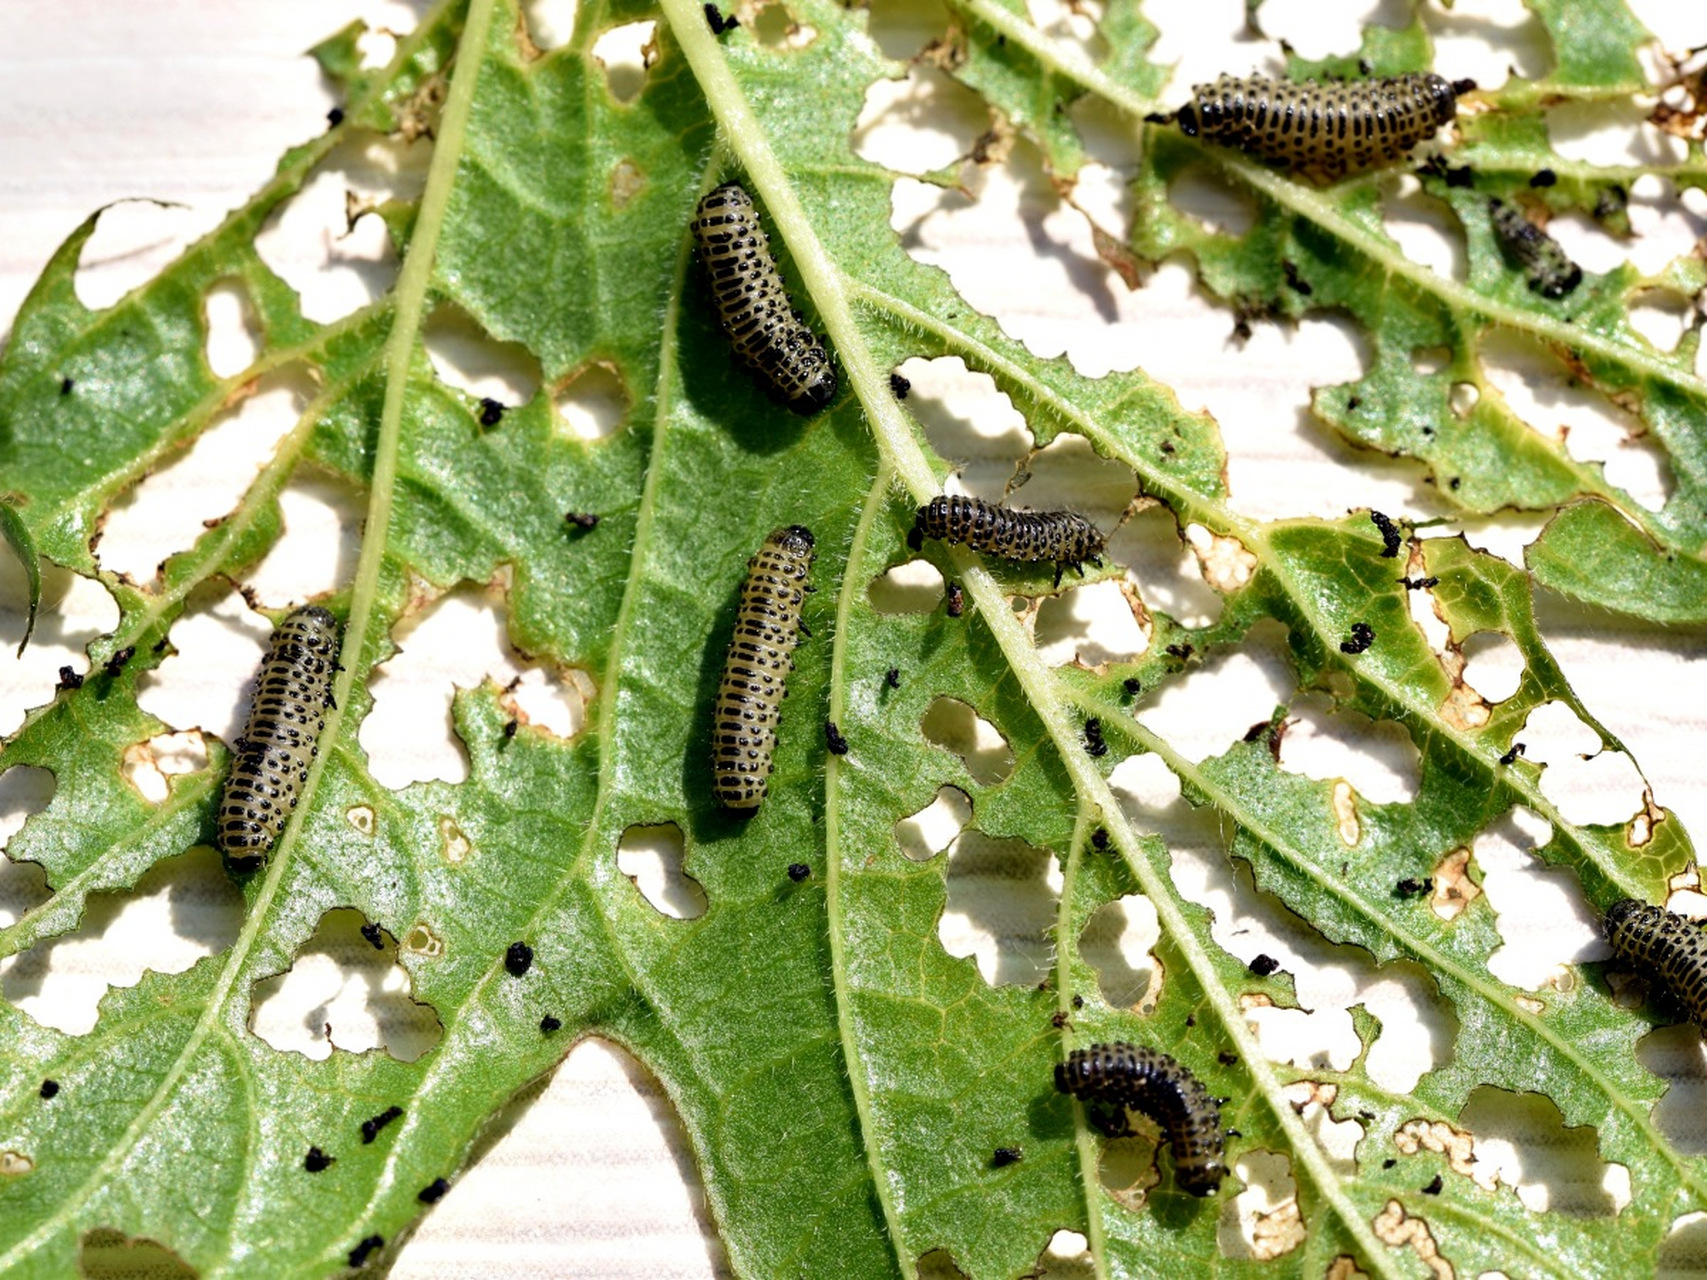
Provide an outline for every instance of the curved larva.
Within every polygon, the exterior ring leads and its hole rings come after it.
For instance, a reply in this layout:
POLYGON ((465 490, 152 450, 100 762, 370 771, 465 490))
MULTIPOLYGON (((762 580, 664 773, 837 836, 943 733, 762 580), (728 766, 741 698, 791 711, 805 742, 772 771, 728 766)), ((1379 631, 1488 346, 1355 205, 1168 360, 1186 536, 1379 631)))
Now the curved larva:
POLYGON ((804 416, 824 408, 834 396, 838 384, 835 366, 824 344, 804 325, 792 307, 752 199, 739 183, 725 182, 701 200, 691 227, 711 286, 718 321, 737 354, 774 397, 804 416))
POLYGON ((1604 921, 1607 940, 1615 954, 1651 976, 1658 975, 1695 1023, 1707 1029, 1707 936, 1691 919, 1630 898, 1615 903, 1607 912, 1604 921))
POLYGON ((1057 586, 1065 567, 1082 573, 1081 564, 1088 562, 1100 568, 1105 539, 1099 528, 1083 517, 1070 511, 1021 511, 965 495, 943 495, 918 508, 908 544, 918 550, 924 538, 965 544, 975 550, 1016 561, 1055 563, 1057 586))
POLYGON ((1311 80, 1299 83, 1257 75, 1243 78, 1223 75, 1212 84, 1194 85, 1192 101, 1180 109, 1176 118, 1183 133, 1240 150, 1318 181, 1334 181, 1350 172, 1397 162, 1456 115, 1458 94, 1475 87, 1472 81, 1449 82, 1438 75, 1413 73, 1389 78, 1321 84, 1311 80))
POLYGON ((1528 219, 1519 207, 1496 198, 1490 198, 1488 204, 1491 228, 1504 256, 1527 274, 1529 289, 1550 300, 1560 299, 1571 293, 1582 280, 1582 269, 1569 258, 1555 239, 1528 219))
POLYGON ((1203 1084, 1174 1058, 1158 1049, 1117 1041, 1075 1050, 1054 1070, 1057 1089, 1087 1102, 1100 1102, 1138 1110, 1156 1121, 1165 1133, 1174 1161, 1179 1187, 1199 1197, 1214 1193, 1226 1171, 1219 1106, 1203 1084))
POLYGON ((801 525, 775 529, 750 561, 741 591, 732 640, 723 670, 715 710, 712 749, 713 792, 724 808, 755 810, 765 798, 768 777, 772 769, 780 709, 799 636, 806 583, 814 553, 814 535, 801 525))
POLYGON ((325 608, 310 606, 293 611, 276 629, 258 675, 253 703, 242 735, 233 746, 235 752, 218 811, 219 848, 234 866, 253 866, 267 857, 297 802, 316 751, 337 670, 339 624, 325 608))

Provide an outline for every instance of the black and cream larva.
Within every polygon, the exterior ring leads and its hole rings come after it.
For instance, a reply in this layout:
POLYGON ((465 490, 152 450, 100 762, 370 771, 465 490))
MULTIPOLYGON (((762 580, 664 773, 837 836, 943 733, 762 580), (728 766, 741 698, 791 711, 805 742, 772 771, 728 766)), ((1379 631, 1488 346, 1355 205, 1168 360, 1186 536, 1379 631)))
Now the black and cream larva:
POLYGON ((1504 257, 1514 266, 1525 272, 1530 290, 1550 300, 1558 300, 1570 294, 1581 283, 1582 271, 1549 234, 1530 220, 1517 205, 1491 197, 1488 202, 1491 229, 1504 257))
POLYGON ((1059 585, 1063 571, 1070 567, 1081 574, 1083 562, 1100 568, 1106 538, 1092 522, 1070 511, 1021 511, 965 495, 942 495, 919 508, 907 542, 914 551, 921 547, 923 538, 965 544, 974 550, 1017 561, 1054 563, 1056 569, 1055 584, 1059 585))
POLYGON ((1412 73, 1393 77, 1333 83, 1295 82, 1258 75, 1246 77, 1221 76, 1213 83, 1194 86, 1193 97, 1175 116, 1182 133, 1245 152, 1313 180, 1332 182, 1350 173, 1399 161, 1456 115, 1458 95, 1475 88, 1473 81, 1450 82, 1437 75, 1412 73))
POLYGON ((234 756, 218 812, 219 848, 234 867, 252 867, 266 859, 297 802, 317 749, 338 666, 339 625, 327 609, 310 606, 293 611, 276 629, 258 675, 252 707, 241 737, 234 743, 234 756))
POLYGON ((751 196, 737 182, 726 182, 701 200, 691 228, 710 283, 719 324, 730 340, 738 357, 754 372, 773 397, 805 416, 824 408, 836 394, 837 376, 832 358, 821 340, 807 328, 793 309, 751 196))
POLYGON ((1196 1196, 1215 1193, 1226 1171, 1219 1105, 1200 1081, 1170 1055, 1151 1047, 1113 1041, 1075 1050, 1054 1070, 1057 1089, 1085 1101, 1135 1109, 1155 1120, 1163 1130, 1173 1156, 1178 1186, 1196 1196))
POLYGON ((1656 977, 1669 989, 1692 1021, 1707 1030, 1707 939, 1697 922, 1664 909, 1627 898, 1614 904, 1606 914, 1604 923, 1607 940, 1615 954, 1652 978, 1656 977))
POLYGON ((712 745, 713 790, 720 804, 732 810, 754 810, 763 802, 773 761, 780 710, 801 628, 801 612, 814 551, 814 535, 801 525, 775 529, 750 561, 740 595, 733 636, 723 670, 715 710, 712 745))

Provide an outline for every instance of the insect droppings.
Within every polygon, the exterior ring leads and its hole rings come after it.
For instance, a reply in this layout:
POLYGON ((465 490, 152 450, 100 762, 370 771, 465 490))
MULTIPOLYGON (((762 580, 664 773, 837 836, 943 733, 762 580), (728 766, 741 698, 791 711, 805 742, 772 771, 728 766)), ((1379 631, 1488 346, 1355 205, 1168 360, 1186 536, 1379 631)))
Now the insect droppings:
POLYGON ((1395 887, 1395 894, 1402 898, 1409 898, 1426 894, 1432 891, 1434 883, 1432 878, 1427 877, 1421 878, 1407 877, 1398 881, 1395 887))
POLYGON ((814 537, 808 529, 797 525, 774 529, 748 564, 715 707, 711 749, 714 796, 723 807, 741 811, 755 811, 764 800, 773 763, 781 709, 799 635, 805 587, 814 556, 814 537))
POLYGON ((1248 963, 1248 968, 1251 973, 1259 977, 1266 977, 1271 975, 1280 968, 1279 962, 1273 957, 1266 954, 1259 954, 1248 963))
POLYGON ((891 373, 889 383, 892 394, 897 400, 906 400, 911 388, 911 381, 898 373, 891 373))
POLYGON ((1440 581, 1439 576, 1429 576, 1418 578, 1402 577, 1396 580, 1408 590, 1430 589, 1438 585, 1440 581))
POLYGON ((588 531, 597 527, 601 517, 596 514, 572 511, 565 514, 565 522, 583 531, 588 531))
POLYGON ((417 1198, 421 1202, 427 1204, 436 1204, 449 1191, 449 1183, 444 1177, 438 1177, 419 1192, 417 1198))
POLYGON ((1499 758, 1499 764, 1508 766, 1514 763, 1518 757, 1526 754, 1526 745, 1520 742, 1514 742, 1509 750, 1499 758))
POLYGON ((71 666, 67 665, 59 668, 56 691, 74 691, 81 688, 84 682, 84 677, 78 673, 71 666))
POLYGON ((740 23, 737 17, 733 15, 726 17, 722 15, 717 5, 710 3, 705 3, 702 7, 708 25, 713 36, 720 36, 727 30, 739 27, 740 23))
POLYGON ((1383 558, 1395 558, 1402 544, 1402 537, 1395 523, 1386 515, 1378 511, 1370 510, 1370 519, 1383 538, 1383 549, 1381 553, 1383 558))
POLYGON ((1109 749, 1104 737, 1100 718, 1092 717, 1085 720, 1084 737, 1087 753, 1095 759, 1105 756, 1109 749))
POLYGON ((1279 80, 1261 75, 1240 78, 1222 74, 1214 83, 1194 85, 1193 98, 1175 117, 1182 133, 1243 152, 1318 182, 1332 182, 1352 172, 1397 162, 1456 116, 1458 95, 1476 87, 1472 81, 1449 82, 1439 75, 1414 73, 1392 77, 1324 84, 1279 80))
POLYGON ((1582 281, 1581 267, 1572 262, 1558 242, 1530 220, 1519 207, 1496 198, 1490 198, 1488 202, 1491 229, 1503 255, 1509 263, 1526 274, 1529 289, 1549 300, 1558 300, 1570 295, 1582 281))
POLYGON ((403 1109, 399 1106, 393 1105, 382 1112, 362 1122, 360 1128, 363 1144, 371 1144, 379 1132, 404 1114, 403 1109))
POLYGON ((1173 1157, 1179 1187, 1199 1197, 1214 1193, 1226 1172, 1219 1106, 1200 1081, 1174 1058, 1158 1049, 1116 1041, 1075 1050, 1055 1068, 1055 1087, 1084 1101, 1106 1103, 1122 1109, 1133 1108, 1149 1116, 1163 1128, 1173 1157))
POLYGON ((752 198, 738 182, 726 182, 703 197, 691 227, 710 284, 719 326, 730 340, 737 357, 753 372, 772 396, 800 415, 821 411, 834 397, 838 378, 829 351, 794 311, 752 198))
POLYGON ((1122 687, 1125 694, 1130 697, 1135 697, 1142 689, 1141 681, 1135 677, 1129 677, 1122 681, 1122 687))
POLYGON ((1528 184, 1530 188, 1546 188, 1554 186, 1557 182, 1557 174, 1550 168, 1541 168, 1529 179, 1528 184))
POLYGON ((136 652, 135 646, 125 646, 114 652, 107 660, 104 667, 105 673, 109 678, 117 678, 123 671, 136 652))
POLYGON ((60 1091, 60 1086, 58 1082, 52 1079, 44 1079, 39 1088, 39 1097, 44 1100, 50 1100, 57 1096, 60 1091))
POLYGON ((515 941, 510 944, 506 951, 503 964, 506 970, 513 976, 519 978, 525 975, 531 967, 534 957, 533 949, 524 941, 515 941))
POLYGON ((1105 852, 1109 845, 1110 839, 1106 828, 1099 826, 1092 833, 1090 841, 1094 849, 1105 852))
POLYGON ((252 869, 266 859, 296 804, 315 757, 337 669, 338 623, 330 612, 316 605, 293 611, 275 631, 259 672, 254 699, 243 732, 234 745, 234 755, 218 812, 218 847, 235 869, 252 869))
POLYGON ((1670 990, 1692 1021, 1707 1029, 1707 938, 1693 921, 1675 913, 1628 898, 1615 903, 1607 912, 1604 923, 1606 938, 1614 953, 1650 979, 1656 978, 1670 990))
POLYGON ((351 1250, 348 1256, 349 1265, 353 1268, 358 1268, 364 1265, 370 1255, 383 1247, 383 1237, 377 1234, 373 1234, 366 1237, 351 1250))
POLYGON ((1430 1182, 1420 1189, 1422 1194, 1433 1196, 1441 1194, 1443 1187, 1443 1176, 1437 1173, 1430 1182))
POLYGON ((1100 530, 1088 520, 1070 511, 1021 511, 965 495, 940 495, 918 509, 907 545, 918 551, 924 538, 967 545, 974 550, 1014 561, 1054 563, 1058 587, 1065 568, 1071 568, 1082 576, 1082 565, 1087 562, 1100 568, 1105 539, 1100 530))
POLYGON ((308 1173, 315 1174, 323 1171, 335 1162, 335 1158, 327 1154, 316 1146, 311 1146, 303 1162, 303 1166, 308 1173))
POLYGON ((802 863, 792 863, 787 867, 786 872, 790 880, 795 883, 800 883, 809 878, 811 871, 809 865, 802 863))
POLYGON ((849 750, 849 744, 834 721, 827 719, 824 723, 827 748, 830 754, 838 756, 845 756, 849 750))
POLYGON ((335 128, 342 124, 345 118, 345 114, 341 107, 334 106, 327 111, 326 116, 327 123, 330 128, 335 128))
POLYGON ((1350 638, 1340 644, 1340 650, 1347 655, 1361 654, 1369 649, 1375 638, 1374 630, 1366 622, 1353 622, 1350 631, 1350 638))
POLYGON ((548 1014, 542 1017, 539 1024, 540 1031, 544 1034, 550 1034, 560 1029, 562 1025, 561 1021, 553 1015, 548 1014))
POLYGON ((900 673, 898 668, 892 667, 886 671, 884 678, 884 684, 887 688, 898 690, 900 686, 900 673))
POLYGON ((945 613, 950 618, 958 618, 963 615, 965 606, 964 592, 959 583, 954 581, 948 581, 945 588, 945 613))
POLYGON ((996 1148, 992 1156, 991 1165, 995 1168, 1002 1168, 1018 1162, 1024 1157, 1021 1148, 1004 1146, 996 1148))

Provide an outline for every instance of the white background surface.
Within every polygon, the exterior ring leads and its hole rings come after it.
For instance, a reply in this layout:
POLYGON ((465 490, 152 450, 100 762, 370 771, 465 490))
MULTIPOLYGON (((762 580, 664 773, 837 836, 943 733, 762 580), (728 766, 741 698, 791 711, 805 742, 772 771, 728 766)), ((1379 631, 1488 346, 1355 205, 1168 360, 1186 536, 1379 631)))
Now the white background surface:
MULTIPOLYGON (((332 99, 302 50, 358 15, 402 29, 414 21, 410 4, 333 0, 234 6, 194 0, 6 0, 0 15, 0 324, 15 311, 47 256, 91 209, 120 197, 149 196, 187 206, 172 213, 124 205, 90 246, 78 290, 97 304, 140 282, 265 181, 282 150, 320 131, 332 99)), ((1309 387, 1355 377, 1368 350, 1350 325, 1313 319, 1293 331, 1263 326, 1242 349, 1229 343, 1230 316, 1196 296, 1184 265, 1170 262, 1133 293, 1096 263, 1085 216, 1055 201, 1034 152, 1022 145, 1000 170, 967 174, 974 204, 901 179, 894 221, 912 252, 946 265, 968 297, 1041 355, 1065 354, 1089 375, 1142 366, 1175 387, 1184 406, 1214 411, 1229 445, 1235 506, 1253 516, 1334 515, 1363 504, 1419 519, 1440 510, 1413 470, 1335 445, 1307 416, 1309 387)), ((654 1082, 612 1050, 590 1043, 504 1117, 497 1141, 402 1251, 397 1272, 408 1275, 694 1276, 717 1273, 722 1256, 695 1213, 701 1200, 684 1142, 654 1082)), ((1228 875, 1214 835, 1170 803, 1166 784, 1135 764, 1122 776, 1145 824, 1164 833, 1179 853, 1181 887, 1217 908, 1217 938, 1244 958, 1266 950, 1299 975, 1300 1026, 1264 1026, 1265 1041, 1280 1058, 1346 1043, 1349 1003, 1366 1002, 1392 1037, 1371 1071, 1421 1070, 1417 1051, 1444 1053, 1401 984, 1295 928, 1228 875)), ((1665 633, 1543 597, 1543 629, 1575 686, 1642 763, 1661 803, 1707 833, 1707 783, 1697 761, 1707 717, 1707 655, 1699 636, 1665 633)), ((1562 962, 1600 954, 1572 879, 1535 873, 1522 836, 1506 830, 1476 846, 1507 945, 1493 967, 1514 984, 1541 986, 1562 962)), ((164 894, 142 888, 50 955, 51 975, 24 1005, 37 1018, 73 1029, 110 981, 135 982, 134 953, 156 943, 159 967, 182 968, 157 935, 170 929, 164 894)), ((1211 665, 1144 717, 1199 755, 1219 750, 1292 690, 1273 646, 1256 643, 1211 665)), ((855 142, 863 154, 916 173, 962 156, 988 121, 932 72, 874 90, 855 142)), ((1023 427, 980 380, 915 366, 915 407, 941 453, 968 460, 965 487, 995 496, 1024 446, 1023 427)), ((157 683, 152 709, 177 728, 225 732, 266 628, 237 604, 198 611, 173 633, 181 650, 200 633, 236 674, 157 683)), ((1346 776, 1371 799, 1405 798, 1416 768, 1403 743, 1303 706, 1285 764, 1318 777, 1346 776)), ((1536 73, 1546 57, 1515 0, 1461 0, 1452 14, 1427 6, 1443 72, 1498 83, 1507 64, 1536 73)), ((1165 30, 1160 57, 1182 60, 1169 103, 1193 80, 1273 59, 1275 42, 1241 40, 1243 0, 1155 0, 1146 10, 1165 30)), ((1702 206, 1683 207, 1662 190, 1636 206, 1645 238, 1626 246, 1563 219, 1554 231, 1579 260, 1598 270, 1627 253, 1664 260, 1707 232, 1702 206)), ((0 733, 49 696, 53 669, 112 621, 101 591, 73 590, 63 652, 45 645, 28 671, 0 644, 0 733)), ((1266 25, 1311 55, 1352 48, 1362 19, 1402 20, 1394 3, 1319 5, 1269 0, 1266 25)), ((1044 609, 1038 634, 1061 658, 1129 653, 1144 640, 1088 593, 1044 609)), ((977 883, 953 879, 943 942, 990 974, 1036 939, 984 925, 977 883)), ((361 499, 307 488, 288 531, 296 560, 340 564, 361 499)), ((1189 561, 1149 534, 1126 544, 1144 594, 1178 614, 1216 607, 1189 561)), ((1120 174, 1131 141, 1093 113, 1082 117, 1096 161, 1080 184, 1080 208, 1117 234, 1123 229, 1120 174)), ((1552 777, 1579 802, 1620 817, 1634 806, 1614 761, 1578 762, 1563 738, 1533 728, 1531 758, 1553 740, 1552 777)), ((385 1038, 384 974, 344 980, 351 1013, 333 1034, 341 1051, 385 1038)), ((1410 254, 1451 270, 1453 249, 1423 206, 1395 188, 1388 225, 1410 254)), ((1674 47, 1707 42, 1707 15, 1691 0, 1648 0, 1637 9, 1674 47)), ((1628 126, 1560 118, 1555 142, 1610 161, 1594 147, 1658 146, 1628 126)), ((363 745, 410 777, 447 766, 408 755, 415 729, 363 726, 363 745)), ((1572 439, 1593 441, 1639 492, 1644 458, 1582 408, 1572 439)), ((1043 464, 1025 499, 1102 477, 1072 458, 1043 464)), ((909 11, 923 39, 929 5, 877 4, 896 53, 908 53, 909 11)), ((165 549, 112 535, 101 552, 143 578, 165 549)), ((1155 921, 1135 906, 1116 945, 1142 970, 1155 921)), ((454 608, 471 613, 494 672, 505 658, 491 608, 459 598, 454 608)), ((452 669, 449 637, 411 650, 448 656, 411 679, 469 684, 480 675, 452 669)), ((1680 1092, 1700 1087, 1701 1054, 1691 1041, 1664 1061, 1680 1092)), ((1495 652, 1470 678, 1491 697, 1512 674, 1495 652)), ((24 791, 0 783, 0 839, 15 827, 24 791)), ((1531 424, 1549 429, 1568 409, 1544 397, 1531 424)), ((1522 538, 1480 527, 1473 536, 1514 554, 1522 538)), ((1699 1138, 1701 1122, 1675 1106, 1661 1120, 1699 1138)), ((199 894, 218 911, 217 868, 202 867, 199 894)), ((668 860, 650 872, 637 860, 642 889, 668 881, 668 860)), ((301 231, 309 257, 341 228, 301 231)), ((1521 351, 1501 387, 1521 403, 1521 351)), ((1033 8, 1070 38, 1074 23, 1040 3, 1033 8)), ((179 500, 188 471, 160 489, 166 507, 179 500)), ((8 998, 18 999, 18 969, 0 966, 8 998)), ((283 577, 283 599, 317 589, 283 577)), ((1211 191, 1202 206, 1213 216, 1232 216, 1211 191)))

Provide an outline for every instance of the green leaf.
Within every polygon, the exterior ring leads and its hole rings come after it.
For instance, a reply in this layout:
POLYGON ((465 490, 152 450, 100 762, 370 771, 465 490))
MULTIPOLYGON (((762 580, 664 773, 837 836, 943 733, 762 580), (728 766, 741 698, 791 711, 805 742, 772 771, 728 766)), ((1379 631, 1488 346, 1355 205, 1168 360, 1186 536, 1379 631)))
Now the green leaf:
MULTIPOLYGON (((1489 969, 1501 936, 1485 902, 1450 920, 1393 886, 1433 874, 1514 809, 1548 824, 1540 859, 1570 874, 1591 904, 1662 895, 1693 854, 1680 822, 1655 802, 1628 827, 1573 823, 1514 745, 1535 711, 1558 702, 1619 751, 1542 642, 1527 573, 1447 537, 1392 557, 1370 515, 1258 523, 1230 505, 1219 430, 1143 371, 1092 379, 1027 351, 905 251, 889 225, 894 176, 850 150, 867 87, 901 70, 877 55, 863 13, 821 0, 790 4, 811 38, 779 47, 748 26, 716 35, 690 0, 584 2, 569 43, 542 55, 504 0, 439 4, 380 71, 361 69, 351 26, 314 50, 345 96, 343 123, 287 155, 266 187, 153 281, 102 312, 82 307, 70 285, 93 218, 49 262, 0 359, 0 457, 12 543, 107 584, 122 614, 94 655, 135 654, 30 712, 0 761, 51 770, 57 789, 6 850, 43 868, 53 895, 0 930, 0 959, 70 933, 89 903, 212 836, 225 749, 151 803, 125 780, 126 754, 166 728, 135 697, 192 604, 240 580, 279 541, 282 487, 307 463, 366 491, 360 560, 328 602, 347 623, 334 708, 299 805, 265 868, 239 878, 245 921, 227 950, 107 996, 88 1036, 61 1034, 0 1003, 0 1268, 67 1275, 105 1231, 155 1241, 198 1271, 315 1276, 341 1270, 368 1236, 393 1249, 426 1211, 417 1192, 469 1164, 493 1115, 588 1034, 621 1043, 658 1077, 682 1121, 731 1263, 741 1275, 907 1276, 938 1250, 969 1276, 1030 1274, 1057 1229, 1083 1232, 1098 1275, 1325 1273, 1343 1257, 1368 1275, 1420 1274, 1424 1240, 1461 1270, 1570 1276, 1651 1270, 1671 1219, 1707 1198, 1707 1171, 1653 1120, 1663 1085, 1634 1055, 1653 1018, 1622 1003, 1594 965, 1536 1000, 1489 969), (891 370, 914 357, 957 356, 1012 398, 1038 443, 1080 437, 1179 524, 1204 529, 1227 567, 1219 620, 1193 627, 1150 605, 1151 646, 1127 665, 1048 667, 1015 603, 1054 591, 1048 569, 992 565, 959 546, 922 552, 969 595, 966 615, 879 612, 870 584, 906 559, 913 513, 952 469, 890 386, 891 370), (1395 1088, 1363 1055, 1345 1069, 1272 1060, 1249 1012, 1301 1004, 1290 976, 1256 976, 1181 883, 1188 852, 1114 777, 1123 760, 1158 765, 1232 858, 1231 878, 1316 941, 1431 994, 1451 1042, 1411 1090, 1395 1088), (464 583, 502 591, 512 646, 592 680, 587 728, 567 740, 515 722, 492 683, 458 691, 451 712, 468 779, 382 786, 357 736, 400 625, 464 583), (1194 760, 1144 715, 1200 663, 1280 635, 1299 693, 1398 728, 1421 760, 1416 801, 1381 805, 1278 765, 1289 705, 1220 754, 1194 760), (424 194, 381 211, 404 260, 388 295, 333 324, 314 323, 254 249, 255 234, 344 139, 420 126, 434 134, 424 194), (744 821, 712 804, 705 744, 744 563, 770 528, 810 525, 819 553, 768 802, 744 821), (1112 1038, 1164 1045, 1228 1102, 1235 1173, 1216 1200, 1180 1195, 1167 1169, 1141 1199, 1104 1186, 1109 1147, 1051 1078, 1068 1048, 1112 1038), (249 381, 285 367, 309 371, 317 394, 234 510, 140 587, 100 569, 89 544, 111 502, 203 432, 249 381), (834 349, 846 391, 807 420, 775 407, 730 360, 684 232, 700 194, 739 175, 760 202, 795 297, 834 349), (289 969, 328 912, 347 908, 405 940, 396 957, 443 1034, 418 1061, 339 1051, 323 1062, 276 1050, 249 1029, 257 984, 289 969), (971 832, 1052 890, 1039 981, 991 982, 940 942, 950 859, 904 857, 895 830, 948 780, 972 805, 971 832), (1629 1170, 1635 1202, 1618 1217, 1539 1211, 1474 1183, 1416 1135, 1454 1134, 1498 1093, 1545 1095, 1557 1125, 1590 1128, 1594 1156, 1629 1170), (493 424, 425 358, 422 329, 445 306, 537 361, 541 390, 493 424), (1108 1002, 1084 937, 1093 916, 1132 896, 1157 915, 1159 976, 1141 1010, 1108 1002), (617 867, 625 831, 673 824, 708 908, 693 920, 662 916, 617 867), (220 380, 202 358, 206 290, 235 278, 253 300, 265 341, 251 369, 220 380), (1267 1266, 1229 1247, 1229 1203, 1271 1161, 1297 1190, 1268 1225, 1289 1247, 1267 1266), (993 777, 943 749, 926 728, 944 698, 965 704, 1006 738, 1012 768, 993 777), (656 20, 656 54, 636 100, 615 101, 591 47, 613 25, 656 20), (619 385, 626 413, 609 438, 583 442, 560 422, 552 396, 596 368, 619 385), (1462 644, 1486 631, 1507 637, 1525 664, 1519 690, 1491 705, 1462 682, 1462 644), (1409 575, 1430 576, 1445 652, 1413 621, 1409 575), (1351 1157, 1319 1139, 1325 1120, 1359 1129, 1351 1157), (517 940, 535 957, 519 977, 503 961, 517 940), (564 511, 598 513, 595 530, 566 531, 564 511), (302 1167, 311 1145, 338 1156, 319 1174, 302 1167), (1090 717, 1112 750, 1087 748, 1090 717), (852 749, 827 751, 825 720, 852 749)), ((1461 285, 1407 261, 1381 230, 1375 178, 1321 190, 1150 127, 1132 246, 1147 258, 1186 249, 1215 294, 1281 316, 1337 307, 1370 331, 1374 366, 1357 385, 1318 392, 1317 416, 1350 440, 1417 459, 1464 511, 1559 511, 1530 556, 1537 581, 1664 622, 1701 620, 1699 380, 1628 327, 1629 272, 1586 282, 1571 311, 1536 298, 1498 261, 1483 207, 1529 164, 1558 167, 1557 207, 1578 208, 1626 180, 1551 157, 1537 102, 1512 89, 1464 129, 1479 188, 1432 186, 1465 222, 1473 266, 1461 285), (1636 412, 1669 452, 1676 491, 1652 513, 1487 397, 1460 419, 1449 385, 1476 380, 1476 340, 1495 328, 1533 336, 1636 412), (1257 200, 1257 225, 1237 239, 1189 222, 1168 201, 1171 177, 1205 162, 1257 200), (1439 374, 1419 374, 1410 353, 1434 345, 1451 353, 1439 374)), ((1016 1, 956 0, 965 57, 950 68, 1070 177, 1083 155, 1067 106, 1086 96, 1138 124, 1167 76, 1143 57, 1155 34, 1133 3, 1108 5, 1100 64, 1050 44, 1016 1)), ((1618 4, 1534 7, 1563 52, 1547 93, 1613 99, 1636 91, 1635 24, 1618 4)), ((1364 40, 1383 71, 1427 64, 1427 34, 1418 22, 1364 40)), ((1353 1016, 1366 1050, 1382 1031, 1367 1008, 1353 1016)), ((1153 1170, 1145 1139, 1115 1149, 1153 1170)))

